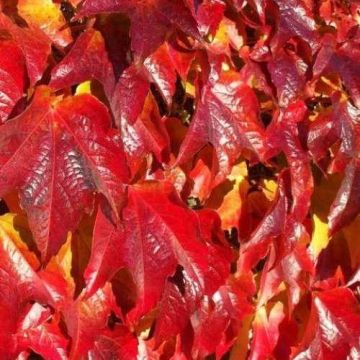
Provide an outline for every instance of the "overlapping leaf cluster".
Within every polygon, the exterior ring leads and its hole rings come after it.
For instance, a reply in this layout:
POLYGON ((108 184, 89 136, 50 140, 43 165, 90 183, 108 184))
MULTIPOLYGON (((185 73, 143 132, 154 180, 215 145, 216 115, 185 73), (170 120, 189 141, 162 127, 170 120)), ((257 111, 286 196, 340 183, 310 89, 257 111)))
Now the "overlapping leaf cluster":
POLYGON ((358 359, 360 355, 360 309, 359 305, 360 249, 358 238, 360 203, 360 9, 359 1, 269 0, 2 0, 0 18, 0 185, 1 206, 0 235, 0 359, 92 359, 322 359, 358 359))

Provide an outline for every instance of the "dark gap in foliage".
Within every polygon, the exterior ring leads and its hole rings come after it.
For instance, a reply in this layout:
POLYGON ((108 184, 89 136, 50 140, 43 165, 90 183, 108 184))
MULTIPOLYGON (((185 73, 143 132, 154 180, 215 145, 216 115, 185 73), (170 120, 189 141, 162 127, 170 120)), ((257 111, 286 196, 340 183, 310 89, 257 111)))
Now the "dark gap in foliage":
POLYGON ((9 212, 10 212, 10 211, 7 205, 3 199, 1 199, 0 202, 0 215, 3 215, 9 212))
POLYGON ((111 312, 108 318, 107 325, 112 331, 115 328, 116 324, 121 324, 122 322, 120 318, 118 318, 114 312, 115 311, 111 311, 111 312))
POLYGON ((169 281, 174 284, 178 287, 182 295, 186 294, 185 293, 185 283, 183 275, 184 268, 182 266, 178 265, 176 268, 175 274, 171 277, 168 278, 169 281))
POLYGON ((164 100, 157 87, 152 83, 150 86, 151 93, 152 93, 158 105, 159 111, 161 116, 162 116, 166 115, 168 111, 167 106, 164 100))
POLYGON ((28 357, 28 360, 45 360, 42 356, 38 354, 33 351, 31 351, 28 357))
POLYGON ((63 15, 66 20, 66 21, 70 21, 73 17, 75 14, 75 9, 72 4, 68 1, 61 1, 60 9, 63 15))

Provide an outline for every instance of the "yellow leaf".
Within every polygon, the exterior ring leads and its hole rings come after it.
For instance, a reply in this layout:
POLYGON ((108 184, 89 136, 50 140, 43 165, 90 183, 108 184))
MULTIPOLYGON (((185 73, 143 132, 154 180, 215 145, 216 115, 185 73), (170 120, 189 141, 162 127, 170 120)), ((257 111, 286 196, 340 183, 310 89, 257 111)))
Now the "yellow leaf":
POLYGON ((56 45, 63 47, 67 46, 72 40, 70 29, 66 27, 66 22, 60 8, 60 4, 53 3, 53 0, 18 0, 18 4, 17 6, 19 14, 27 23, 39 27, 56 45))
POLYGON ((91 94, 91 81, 86 81, 79 84, 76 89, 75 95, 86 94, 91 94))
POLYGON ((319 257, 318 256, 322 250, 326 248, 329 242, 328 230, 328 226, 327 223, 320 219, 318 215, 314 214, 313 215, 312 217, 313 221, 313 232, 311 241, 310 246, 311 252, 315 257, 319 257))
POLYGON ((62 246, 56 255, 52 257, 46 267, 45 275, 48 279, 48 284, 51 286, 52 283, 57 282, 61 279, 63 281, 65 280, 66 287, 68 296, 73 296, 75 289, 75 283, 71 273, 72 265, 72 261, 71 238, 72 238, 71 233, 68 233, 67 240, 62 246), (60 279, 54 281, 53 279, 60 279))
POLYGON ((233 227, 238 227, 238 223, 241 215, 241 207, 243 200, 247 194, 249 187, 249 185, 246 179, 247 173, 247 167, 245 162, 241 162, 233 167, 231 173, 227 178, 233 183, 232 189, 225 195, 221 204, 217 211, 218 212, 222 222, 222 229, 230 229, 233 227))
POLYGON ((263 182, 262 190, 265 196, 269 201, 273 201, 274 200, 277 189, 277 184, 275 180, 272 180, 264 179, 263 182))
POLYGON ((251 327, 253 320, 253 314, 249 315, 248 315, 243 319, 241 328, 240 329, 235 343, 231 350, 230 356, 230 360, 243 360, 247 359, 248 350, 249 346, 250 338, 250 333, 251 327))
POLYGON ((9 237, 31 266, 32 268, 37 269, 40 265, 39 260, 33 252, 29 250, 29 244, 34 245, 33 238, 28 226, 26 218, 24 216, 10 213, 0 216, 0 227, 9 237))
MULTIPOLYGON (((331 175, 326 178, 320 177, 321 180, 316 182, 312 199, 312 211, 313 229, 310 248, 314 257, 318 257, 321 251, 328 246, 330 239, 328 235, 328 230, 327 217, 329 213, 330 207, 335 197, 341 182, 341 177, 338 173, 334 175, 331 175)), ((315 174, 315 180, 316 178, 316 172, 315 174)))

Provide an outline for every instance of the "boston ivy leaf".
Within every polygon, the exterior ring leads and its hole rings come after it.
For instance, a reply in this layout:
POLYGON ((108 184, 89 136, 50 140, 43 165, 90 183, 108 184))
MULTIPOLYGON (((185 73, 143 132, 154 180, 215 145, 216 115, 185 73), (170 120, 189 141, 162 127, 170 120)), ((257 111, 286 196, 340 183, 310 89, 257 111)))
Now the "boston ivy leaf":
POLYGON ((115 227, 100 210, 95 226, 92 253, 85 275, 88 290, 91 294, 98 288, 120 268, 125 267, 130 270, 137 288, 138 294, 137 306, 132 311, 131 317, 137 318, 152 309, 160 299, 164 289, 166 278, 173 275, 178 264, 184 268, 196 292, 200 294, 208 294, 213 285, 209 283, 213 267, 216 274, 222 271, 222 266, 226 266, 220 258, 213 255, 201 236, 198 218, 194 212, 183 206, 173 188, 169 183, 146 182, 129 188, 127 204, 123 211, 123 221, 115 227), (118 255, 113 257, 115 250, 118 255))
POLYGON ((67 348, 68 342, 65 336, 60 330, 59 326, 51 321, 51 312, 49 308, 46 308, 37 303, 34 303, 21 321, 18 326, 18 331, 16 335, 16 339, 18 350, 24 349, 33 351, 45 358, 50 358, 56 360, 67 360, 67 348))
POLYGON ((291 179, 292 207, 292 213, 297 221, 302 222, 308 211, 310 204, 310 200, 313 188, 313 180, 310 165, 309 157, 303 147, 300 139, 298 125, 304 118, 307 112, 305 105, 302 101, 292 103, 286 108, 278 112, 271 124, 267 129, 267 141, 271 150, 269 152, 272 156, 281 149, 285 155, 290 169, 291 179))
POLYGON ((295 37, 303 40, 308 44, 313 52, 315 52, 319 45, 319 37, 316 31, 316 26, 310 6, 306 1, 300 0, 275 0, 275 2, 278 6, 279 10, 279 20, 277 32, 273 38, 271 44, 272 48, 276 50, 283 46, 288 40, 295 37))
POLYGON ((107 53, 104 40, 100 32, 90 28, 79 36, 67 55, 52 71, 51 76, 50 86, 57 90, 63 88, 78 84, 86 80, 96 79, 103 85, 105 93, 110 99, 114 90, 115 82, 113 68, 107 53))
POLYGON ((121 325, 112 330, 105 331, 96 339, 93 349, 89 351, 89 357, 96 359, 102 359, 107 358, 111 359, 132 360, 136 358, 138 352, 137 350, 138 344, 137 340, 134 335, 132 335, 126 327, 121 325))
POLYGON ((314 66, 314 76, 317 77, 323 74, 335 73, 339 74, 343 81, 346 88, 358 108, 360 105, 360 98, 359 75, 358 70, 360 55, 360 51, 354 43, 350 41, 344 42, 341 46, 337 47, 336 41, 331 35, 327 35, 323 40, 322 46, 317 56, 314 66))
MULTIPOLYGON (((226 321, 219 320, 220 313, 224 314, 226 311, 222 309, 222 301, 226 302, 227 290, 232 293, 231 297, 235 305, 238 299, 242 303, 241 308, 245 313, 249 308, 241 301, 248 302, 244 299, 236 298, 236 295, 240 294, 242 281, 237 286, 236 281, 232 282, 230 281, 228 285, 223 285, 224 279, 228 274, 227 263, 232 255, 227 252, 228 248, 219 246, 223 236, 220 226, 220 220, 215 212, 208 210, 201 210, 199 213, 202 236, 206 239, 209 244, 213 244, 209 249, 211 254, 209 262, 217 265, 208 270, 206 278, 209 285, 208 293, 213 293, 212 297, 208 296, 203 297, 184 268, 181 272, 178 268, 174 276, 167 281, 159 306, 159 313, 157 317, 154 338, 155 336, 155 343, 159 345, 164 341, 178 334, 183 334, 189 331, 190 324, 195 332, 196 330, 198 335, 197 341, 207 343, 207 339, 202 339, 202 332, 212 331, 201 325, 198 320, 201 316, 201 304, 210 301, 210 303, 216 302, 222 310, 214 313, 214 323, 220 321, 220 327, 216 328, 220 334, 224 330, 221 325, 227 326, 230 318, 226 314, 226 321)), ((212 342, 211 349, 217 346, 216 340, 212 342)), ((225 306, 230 313, 231 305, 227 303, 225 306)), ((209 316, 209 322, 212 322, 212 312, 209 316)), ((245 291, 251 292, 251 285, 245 291)), ((204 319, 208 314, 204 314, 204 319)))
POLYGON ((14 238, 15 242, 12 239, 13 234, 9 234, 6 229, 0 226, 0 257, 1 261, 0 282, 0 293, 2 297, 0 309, 0 315, 2 331, 0 333, 0 356, 5 359, 11 358, 8 356, 19 351, 18 346, 14 340, 13 335, 17 333, 18 329, 18 324, 21 320, 21 314, 31 302, 37 301, 45 304, 51 302, 51 297, 44 284, 40 278, 33 269, 28 261, 23 254, 17 247, 26 246, 22 243, 18 233, 14 238))
POLYGON ((163 98, 168 106, 171 106, 172 100, 172 96, 174 95, 176 88, 176 80, 177 76, 172 59, 170 55, 168 46, 165 44, 160 47, 144 61, 144 67, 151 82, 155 83, 159 89, 163 98))
POLYGON ((359 123, 360 115, 360 111, 348 102, 340 98, 340 94, 336 94, 332 97, 333 107, 333 111, 329 114, 319 117, 310 127, 308 142, 309 147, 314 156, 319 159, 325 156, 327 149, 338 141, 340 141, 340 145, 331 166, 331 171, 342 171, 345 167, 345 177, 328 215, 330 234, 334 234, 344 226, 348 225, 357 215, 360 210, 360 204, 358 194, 359 161, 360 145, 359 139, 360 129, 359 123))
POLYGON ((341 143, 332 166, 332 171, 342 171, 349 159, 357 157, 360 151, 360 144, 359 140, 360 128, 359 122, 360 116, 360 111, 349 102, 342 98, 340 93, 335 93, 332 97, 332 111, 327 110, 320 113, 314 122, 311 123, 308 134, 308 147, 315 159, 318 160, 324 157, 329 149, 338 141, 341 143))
POLYGON ((162 298, 159 304, 159 312, 157 319, 155 330, 155 335, 156 344, 159 345, 173 336, 181 333, 185 328, 189 321, 191 306, 188 301, 186 295, 184 296, 177 285, 169 281, 166 283, 162 298))
POLYGON ((266 305, 269 300, 281 291, 281 284, 284 283, 288 286, 289 310, 290 314, 292 313, 293 309, 299 302, 301 298, 301 291, 306 289, 306 274, 314 275, 314 265, 309 253, 305 247, 298 244, 293 251, 282 259, 276 266, 274 266, 276 253, 273 248, 271 251, 269 257, 266 262, 262 273, 259 290, 259 298, 258 302, 259 306, 266 305))
POLYGON ((279 340, 279 326, 285 316, 282 302, 277 302, 270 311, 269 316, 264 306, 258 308, 254 321, 253 325, 254 335, 250 352, 249 359, 264 359, 270 357, 276 345, 279 340))
POLYGON ((194 348, 196 353, 202 358, 215 352, 219 357, 224 355, 232 345, 234 340, 237 336, 243 320, 245 316, 251 314, 253 311, 252 297, 256 291, 254 282, 250 274, 246 274, 229 280, 227 284, 220 287, 216 293, 210 298, 206 298, 202 301, 201 306, 194 314, 191 319, 194 329, 194 348))
POLYGON ((86 300, 82 295, 75 301, 69 300, 68 304, 63 308, 64 319, 67 327, 68 333, 72 340, 70 355, 70 359, 78 359, 88 355, 96 346, 95 343, 103 332, 107 333, 107 322, 112 310, 114 309, 114 300, 110 285, 106 284, 104 288, 100 289, 86 300))
POLYGON ((111 102, 112 109, 116 123, 119 128, 124 124, 133 124, 141 113, 145 102, 146 97, 149 91, 150 87, 148 80, 142 70, 133 65, 124 70, 117 83, 114 92, 111 102))
POLYGON ((221 21, 224 17, 225 5, 222 1, 214 0, 204 0, 200 5, 196 13, 196 21, 197 19, 199 29, 202 35, 209 35, 207 34, 215 35, 221 21))
POLYGON ((246 273, 262 258, 267 254, 269 245, 271 241, 282 234, 285 227, 289 206, 289 197, 287 189, 288 177, 286 173, 282 173, 279 178, 278 189, 272 205, 265 215, 263 219, 251 235, 250 240, 244 244, 240 252, 238 268, 241 273, 246 273))
POLYGON ((338 139, 336 123, 336 110, 331 112, 325 112, 319 113, 316 119, 310 124, 308 134, 307 145, 310 152, 315 161, 321 160, 323 158, 327 155, 329 149, 338 139))
POLYGON ((223 72, 218 80, 213 82, 210 80, 204 87, 194 116, 192 120, 186 137, 180 149, 177 162, 182 163, 186 162, 208 142, 212 144, 215 150, 219 164, 220 176, 226 176, 230 171, 231 167, 239 157, 243 149, 250 149, 259 159, 263 158, 265 151, 265 132, 258 118, 259 112, 259 105, 254 92, 249 86, 243 83, 237 73, 230 71, 228 72, 223 72))
POLYGON ((161 119, 157 105, 151 94, 148 94, 142 112, 134 124, 132 125, 128 123, 123 119, 120 125, 121 132, 124 145, 124 149, 127 155, 128 165, 133 175, 135 175, 140 166, 143 162, 145 156, 151 153, 153 154, 159 163, 163 163, 168 157, 169 139, 165 126, 161 119))
POLYGON ((0 122, 4 122, 9 117, 19 100, 23 97, 26 83, 26 73, 25 62, 21 51, 14 41, 3 41, 0 42, 0 87, 1 91, 0 104, 0 122))
POLYGON ((28 74, 30 81, 30 85, 33 85, 42 78, 44 70, 47 66, 47 60, 50 53, 50 42, 46 36, 38 29, 34 27, 25 28, 21 28, 16 25, 7 17, 2 13, 0 13, 0 29, 8 32, 24 55, 28 74))
POLYGON ((356 357, 360 350, 359 340, 360 334, 360 324, 359 305, 354 295, 349 289, 343 288, 338 288, 322 292, 316 293, 313 296, 310 316, 304 338, 294 359, 298 360, 307 359, 327 359, 332 360, 350 357, 356 357))
POLYGON ((127 14, 131 21, 130 33, 132 48, 136 55, 142 58, 145 58, 157 49, 171 32, 175 29, 181 30, 197 39, 201 40, 196 23, 191 13, 182 0, 175 0, 170 2, 166 0, 138 0, 134 1, 128 0, 118 0, 114 1, 104 0, 100 1, 94 0, 85 0, 81 6, 78 16, 87 16, 105 12, 121 12, 127 14))
POLYGON ((289 105, 289 103, 302 95, 305 84, 305 73, 307 69, 307 66, 305 62, 294 54, 288 53, 283 50, 279 50, 279 51, 274 59, 268 62, 268 68, 270 72, 273 83, 276 86, 279 105, 283 107, 289 105))
POLYGON ((52 96, 48 88, 39 87, 30 106, 23 113, 0 128, 0 193, 4 194, 15 188, 20 189, 20 201, 29 218, 29 222, 39 249, 44 259, 48 260, 51 255, 55 254, 64 240, 67 232, 77 226, 83 212, 91 209, 94 190, 104 195, 115 212, 118 213, 118 205, 122 202, 124 189, 122 184, 127 178, 127 169, 125 164, 123 151, 114 141, 109 133, 110 119, 106 108, 92 96, 86 95, 65 98, 61 100, 52 96))
POLYGON ((132 65, 125 70, 120 77, 116 85, 111 102, 111 107, 118 127, 122 127, 121 123, 130 125, 134 123, 140 114, 144 106, 145 99, 150 90, 150 83, 155 83, 167 105, 171 106, 173 96, 175 92, 177 75, 174 66, 175 66, 168 46, 164 44, 145 60, 142 66, 138 65, 132 65))
POLYGON ((329 231, 331 235, 335 233, 348 224, 359 214, 360 210, 360 159, 353 159, 347 166, 345 170, 345 176, 340 188, 330 210, 328 217, 329 231))

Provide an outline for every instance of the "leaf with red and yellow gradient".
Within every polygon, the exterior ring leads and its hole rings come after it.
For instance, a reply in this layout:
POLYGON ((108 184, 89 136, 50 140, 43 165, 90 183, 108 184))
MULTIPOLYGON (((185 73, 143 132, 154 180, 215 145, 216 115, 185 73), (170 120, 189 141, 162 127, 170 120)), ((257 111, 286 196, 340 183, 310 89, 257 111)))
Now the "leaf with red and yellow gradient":
POLYGON ((55 44, 61 47, 65 47, 72 42, 71 30, 67 25, 64 17, 60 9, 60 4, 55 3, 51 0, 18 0, 17 7, 19 15, 30 25, 36 26, 42 30, 55 44))

